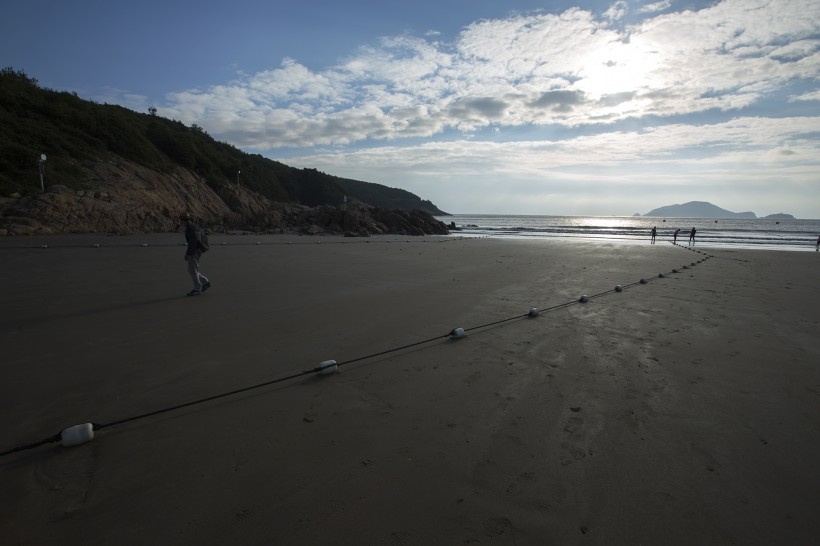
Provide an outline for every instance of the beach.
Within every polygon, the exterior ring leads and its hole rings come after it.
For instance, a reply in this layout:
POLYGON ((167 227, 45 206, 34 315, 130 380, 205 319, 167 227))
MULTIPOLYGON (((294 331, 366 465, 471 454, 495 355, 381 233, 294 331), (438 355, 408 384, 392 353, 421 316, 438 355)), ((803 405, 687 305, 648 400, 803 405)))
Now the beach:
POLYGON ((4 544, 448 544, 810 544, 820 532, 820 297, 818 253, 719 249, 690 250, 664 241, 654 245, 570 240, 513 240, 396 236, 367 238, 214 235, 200 266, 214 285, 204 296, 191 298, 181 234, 120 237, 83 236, 0 239, 3 371, 0 451, 35 442, 80 423, 109 423, 295 375, 299 377, 101 429, 91 442, 69 448, 50 443, 0 457, 0 541, 4 544), (328 359, 343 363, 337 373, 321 376, 311 371, 328 359), (460 339, 448 335, 455 327, 467 330, 460 339))

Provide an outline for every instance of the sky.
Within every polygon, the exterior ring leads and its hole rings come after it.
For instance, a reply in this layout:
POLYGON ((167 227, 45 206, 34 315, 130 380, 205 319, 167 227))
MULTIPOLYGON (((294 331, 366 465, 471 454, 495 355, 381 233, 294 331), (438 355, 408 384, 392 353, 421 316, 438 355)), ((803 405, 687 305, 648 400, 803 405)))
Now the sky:
POLYGON ((405 189, 453 214, 628 215, 687 201, 707 201, 734 212, 790 213, 799 218, 820 218, 820 0, 662 0, 658 2, 578 0, 546 1, 524 0, 309 1, 278 0, 105 2, 94 0, 33 2, 14 0, 5 4, 0 22, 0 66, 23 70, 45 87, 144 112, 153 105, 158 115, 203 127, 213 138, 298 168, 311 167, 330 174, 405 189))

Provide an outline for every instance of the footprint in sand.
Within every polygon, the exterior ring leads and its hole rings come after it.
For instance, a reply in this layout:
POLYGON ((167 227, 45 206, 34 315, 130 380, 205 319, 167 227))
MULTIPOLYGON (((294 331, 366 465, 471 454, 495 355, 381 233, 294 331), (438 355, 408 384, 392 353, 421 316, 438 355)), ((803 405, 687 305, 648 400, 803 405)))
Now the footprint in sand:
POLYGON ((567 452, 565 457, 561 461, 562 466, 568 466, 574 462, 582 459, 586 457, 587 453, 584 449, 577 445, 566 442, 563 442, 561 445, 563 449, 567 452))
POLYGON ((573 435, 580 430, 581 427, 584 423, 584 419, 579 416, 574 416, 569 418, 567 423, 564 428, 564 431, 569 433, 573 435))
POLYGON ((234 518, 238 521, 244 521, 248 519, 252 516, 252 512, 246 509, 244 509, 234 514, 234 518))
POLYGON ((484 529, 484 533, 486 537, 498 537, 513 529, 512 522, 507 517, 503 517, 499 518, 492 518, 485 522, 484 529))
POLYGON ((696 444, 692 443, 690 446, 693 452, 701 457, 705 469, 718 475, 722 466, 708 450, 696 444))
POLYGON ((57 493, 52 497, 61 508, 64 516, 69 517, 85 508, 87 497, 92 486, 97 466, 96 461, 96 451, 89 446, 68 449, 58 457, 48 458, 37 463, 34 472, 35 481, 41 487, 57 493))

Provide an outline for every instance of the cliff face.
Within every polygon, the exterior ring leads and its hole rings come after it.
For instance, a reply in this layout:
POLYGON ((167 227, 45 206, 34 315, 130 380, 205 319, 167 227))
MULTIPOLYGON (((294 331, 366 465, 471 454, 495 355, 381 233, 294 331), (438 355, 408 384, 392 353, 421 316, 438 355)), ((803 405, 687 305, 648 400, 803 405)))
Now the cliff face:
POLYGON ((416 235, 432 233, 447 234, 446 225, 419 211, 388 211, 354 202, 345 207, 323 206, 313 208, 290 204, 273 202, 261 195, 240 186, 233 185, 220 188, 217 193, 200 177, 180 167, 170 174, 163 174, 124 160, 105 162, 97 162, 87 167, 87 182, 85 190, 73 190, 61 185, 47 186, 46 192, 0 198, 0 235, 42 235, 64 233, 114 233, 123 234, 174 231, 179 213, 188 212, 214 231, 239 230, 274 233, 330 233, 360 236, 383 233, 416 235))

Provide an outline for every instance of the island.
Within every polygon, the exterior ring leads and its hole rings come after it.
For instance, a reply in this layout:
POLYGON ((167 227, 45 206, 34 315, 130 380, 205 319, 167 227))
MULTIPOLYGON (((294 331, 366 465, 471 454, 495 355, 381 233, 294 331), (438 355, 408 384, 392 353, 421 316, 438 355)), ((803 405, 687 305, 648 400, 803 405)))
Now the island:
POLYGON ((660 207, 648 212, 643 216, 656 217, 700 218, 724 218, 747 219, 755 219, 758 217, 752 212, 743 212, 737 213, 726 210, 708 202, 698 201, 692 201, 684 204, 678 204, 660 207))

